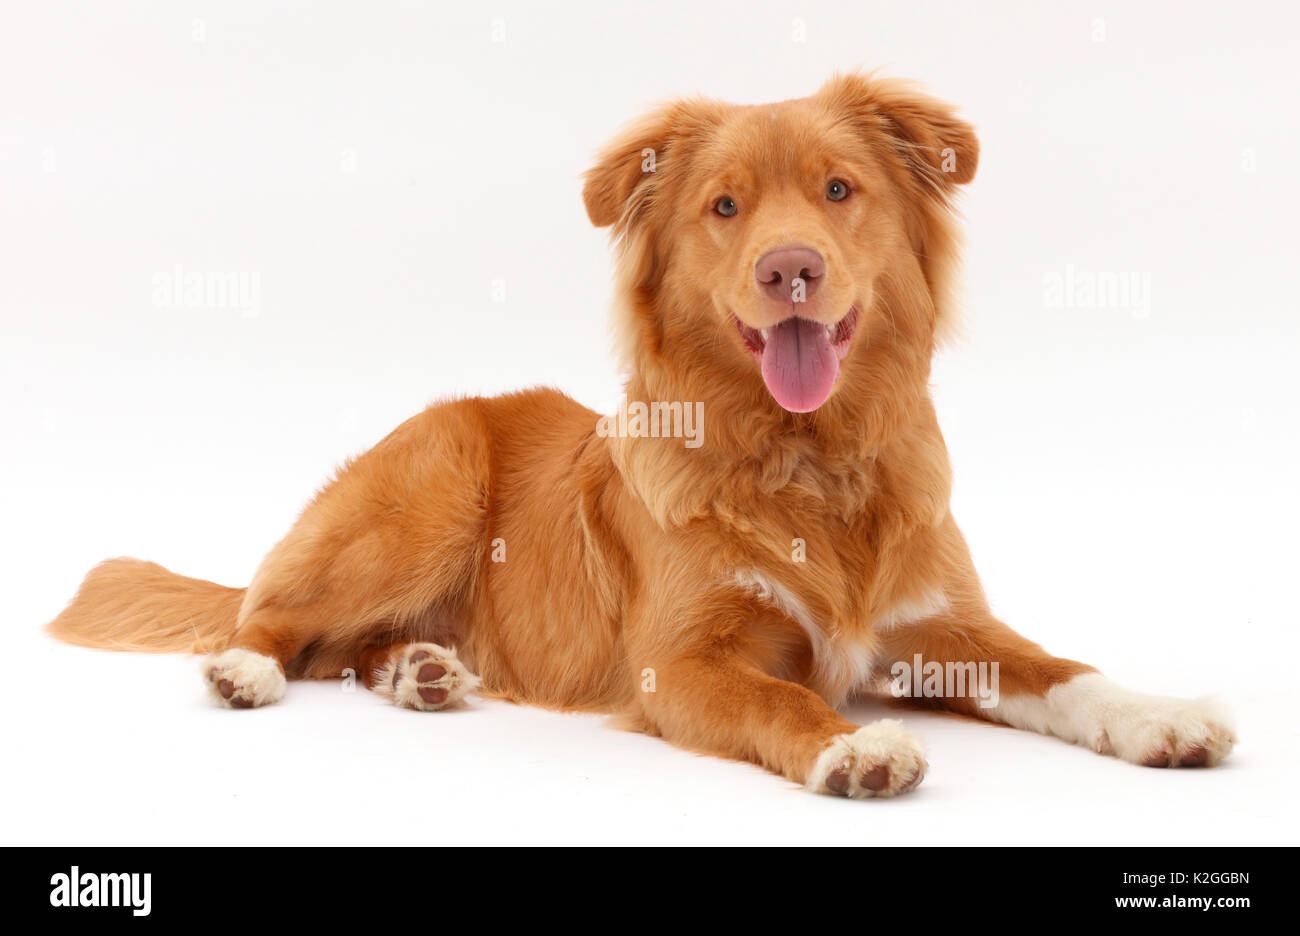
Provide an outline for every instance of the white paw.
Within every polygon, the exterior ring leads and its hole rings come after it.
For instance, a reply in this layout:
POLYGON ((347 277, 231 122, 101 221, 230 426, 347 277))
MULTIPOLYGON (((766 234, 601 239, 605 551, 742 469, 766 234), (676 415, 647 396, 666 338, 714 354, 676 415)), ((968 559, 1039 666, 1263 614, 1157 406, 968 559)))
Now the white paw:
POLYGON ((927 765, 920 742, 904 730, 902 723, 896 720, 880 720, 849 733, 837 736, 818 758, 808 778, 807 788, 815 792, 859 798, 894 796, 914 789, 924 777, 927 765))
POLYGON ((1100 753, 1113 754, 1127 761, 1151 767, 1191 767, 1214 766, 1229 754, 1235 742, 1230 716, 1211 699, 1187 700, 1133 694, 1131 700, 1110 701, 1101 713, 1092 746, 1100 753))
POLYGON ((284 697, 286 680, 279 663, 272 658, 249 650, 234 648, 204 659, 202 669, 211 693, 218 703, 229 708, 252 708, 277 702, 284 697))
POLYGON ((414 643, 406 646, 401 657, 390 661, 376 671, 376 691, 393 698, 394 704, 423 711, 436 711, 454 704, 479 685, 479 679, 458 660, 455 650, 432 643, 414 643))
POLYGON ((999 716, 1011 724, 1048 733, 1136 764, 1154 767, 1211 767, 1227 757, 1236 741, 1230 714, 1212 699, 1187 700, 1142 694, 1122 688, 1099 674, 1087 673, 1053 687, 1043 698, 1016 697, 1002 701, 999 716))

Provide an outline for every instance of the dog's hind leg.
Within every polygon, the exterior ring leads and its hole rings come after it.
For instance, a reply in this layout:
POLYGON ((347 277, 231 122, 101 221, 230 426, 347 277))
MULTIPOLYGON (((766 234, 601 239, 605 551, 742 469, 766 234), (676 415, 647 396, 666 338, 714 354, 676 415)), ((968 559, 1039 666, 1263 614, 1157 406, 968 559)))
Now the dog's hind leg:
MULTIPOLYGON (((287 536, 268 555, 245 594, 237 628, 222 652, 206 659, 203 670, 216 700, 227 707, 248 708, 276 701, 284 694, 285 676, 336 676, 368 646, 436 634, 431 619, 440 614, 442 627, 473 591, 486 550, 487 501, 491 483, 490 439, 476 399, 434 407, 408 421, 340 472, 307 508, 287 536)), ((401 699, 420 698, 420 688, 448 690, 443 705, 465 691, 469 672, 440 663, 448 674, 427 681, 416 674, 401 699)))
POLYGON ((458 658, 455 650, 426 641, 365 648, 361 655, 360 668, 367 687, 388 698, 396 705, 423 711, 436 711, 453 705, 479 684, 478 677, 471 673, 458 658))

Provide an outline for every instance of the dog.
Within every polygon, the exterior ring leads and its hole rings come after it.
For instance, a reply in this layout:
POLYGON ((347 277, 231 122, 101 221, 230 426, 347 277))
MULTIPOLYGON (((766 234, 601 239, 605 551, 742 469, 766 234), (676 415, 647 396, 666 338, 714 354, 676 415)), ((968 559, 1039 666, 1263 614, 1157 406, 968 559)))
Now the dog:
POLYGON ((950 508, 950 466, 927 385, 933 352, 951 327, 959 237, 952 201, 975 174, 980 147, 971 124, 907 82, 856 73, 833 77, 814 96, 756 107, 700 98, 671 101, 623 129, 584 176, 583 199, 592 224, 610 229, 617 255, 615 330, 627 377, 621 413, 603 416, 548 388, 434 404, 342 468, 263 561, 247 589, 222 587, 127 558, 96 566, 49 632, 73 644, 135 651, 207 653, 201 669, 217 704, 250 709, 280 701, 288 679, 337 677, 351 668, 396 705, 429 712, 455 705, 470 691, 544 707, 615 714, 623 724, 689 749, 756 763, 815 792, 851 798, 891 797, 915 789, 928 769, 922 745, 894 718, 859 726, 836 711, 853 695, 891 690, 923 704, 1051 735, 1149 767, 1214 766, 1236 743, 1228 717, 1215 703, 1148 696, 1117 687, 1089 665, 1052 656, 992 615, 950 508), (997 676, 996 700, 951 689, 943 680, 979 668, 997 676))

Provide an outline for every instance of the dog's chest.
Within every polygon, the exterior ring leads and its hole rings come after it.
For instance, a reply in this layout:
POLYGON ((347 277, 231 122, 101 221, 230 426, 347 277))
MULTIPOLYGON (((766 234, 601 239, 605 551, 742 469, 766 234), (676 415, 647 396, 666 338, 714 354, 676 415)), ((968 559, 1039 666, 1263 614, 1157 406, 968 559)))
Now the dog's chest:
POLYGON ((817 617, 796 591, 754 569, 744 568, 735 572, 735 584, 784 614, 799 625, 806 636, 812 651, 813 666, 808 683, 810 688, 836 703, 869 684, 880 661, 879 646, 881 635, 913 626, 946 610, 949 605, 946 596, 938 589, 927 590, 913 598, 895 602, 861 627, 837 629, 817 617))

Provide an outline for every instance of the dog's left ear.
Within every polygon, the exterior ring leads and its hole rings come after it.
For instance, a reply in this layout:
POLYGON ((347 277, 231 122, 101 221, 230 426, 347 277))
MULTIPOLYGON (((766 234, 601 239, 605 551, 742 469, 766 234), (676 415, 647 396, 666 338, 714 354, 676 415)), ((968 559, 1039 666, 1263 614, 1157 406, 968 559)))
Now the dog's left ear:
POLYGON ((897 154, 929 187, 947 196, 956 185, 968 183, 974 178, 979 158, 979 144, 973 126, 956 116, 951 106, 920 91, 907 82, 895 79, 875 79, 856 74, 833 77, 819 92, 853 119, 890 139, 897 154))
POLYGON ((596 227, 606 227, 635 212, 636 207, 644 201, 660 174, 683 157, 691 139, 716 121, 723 105, 706 99, 677 100, 660 107, 626 126, 598 155, 596 164, 584 174, 583 200, 590 220, 596 227))

